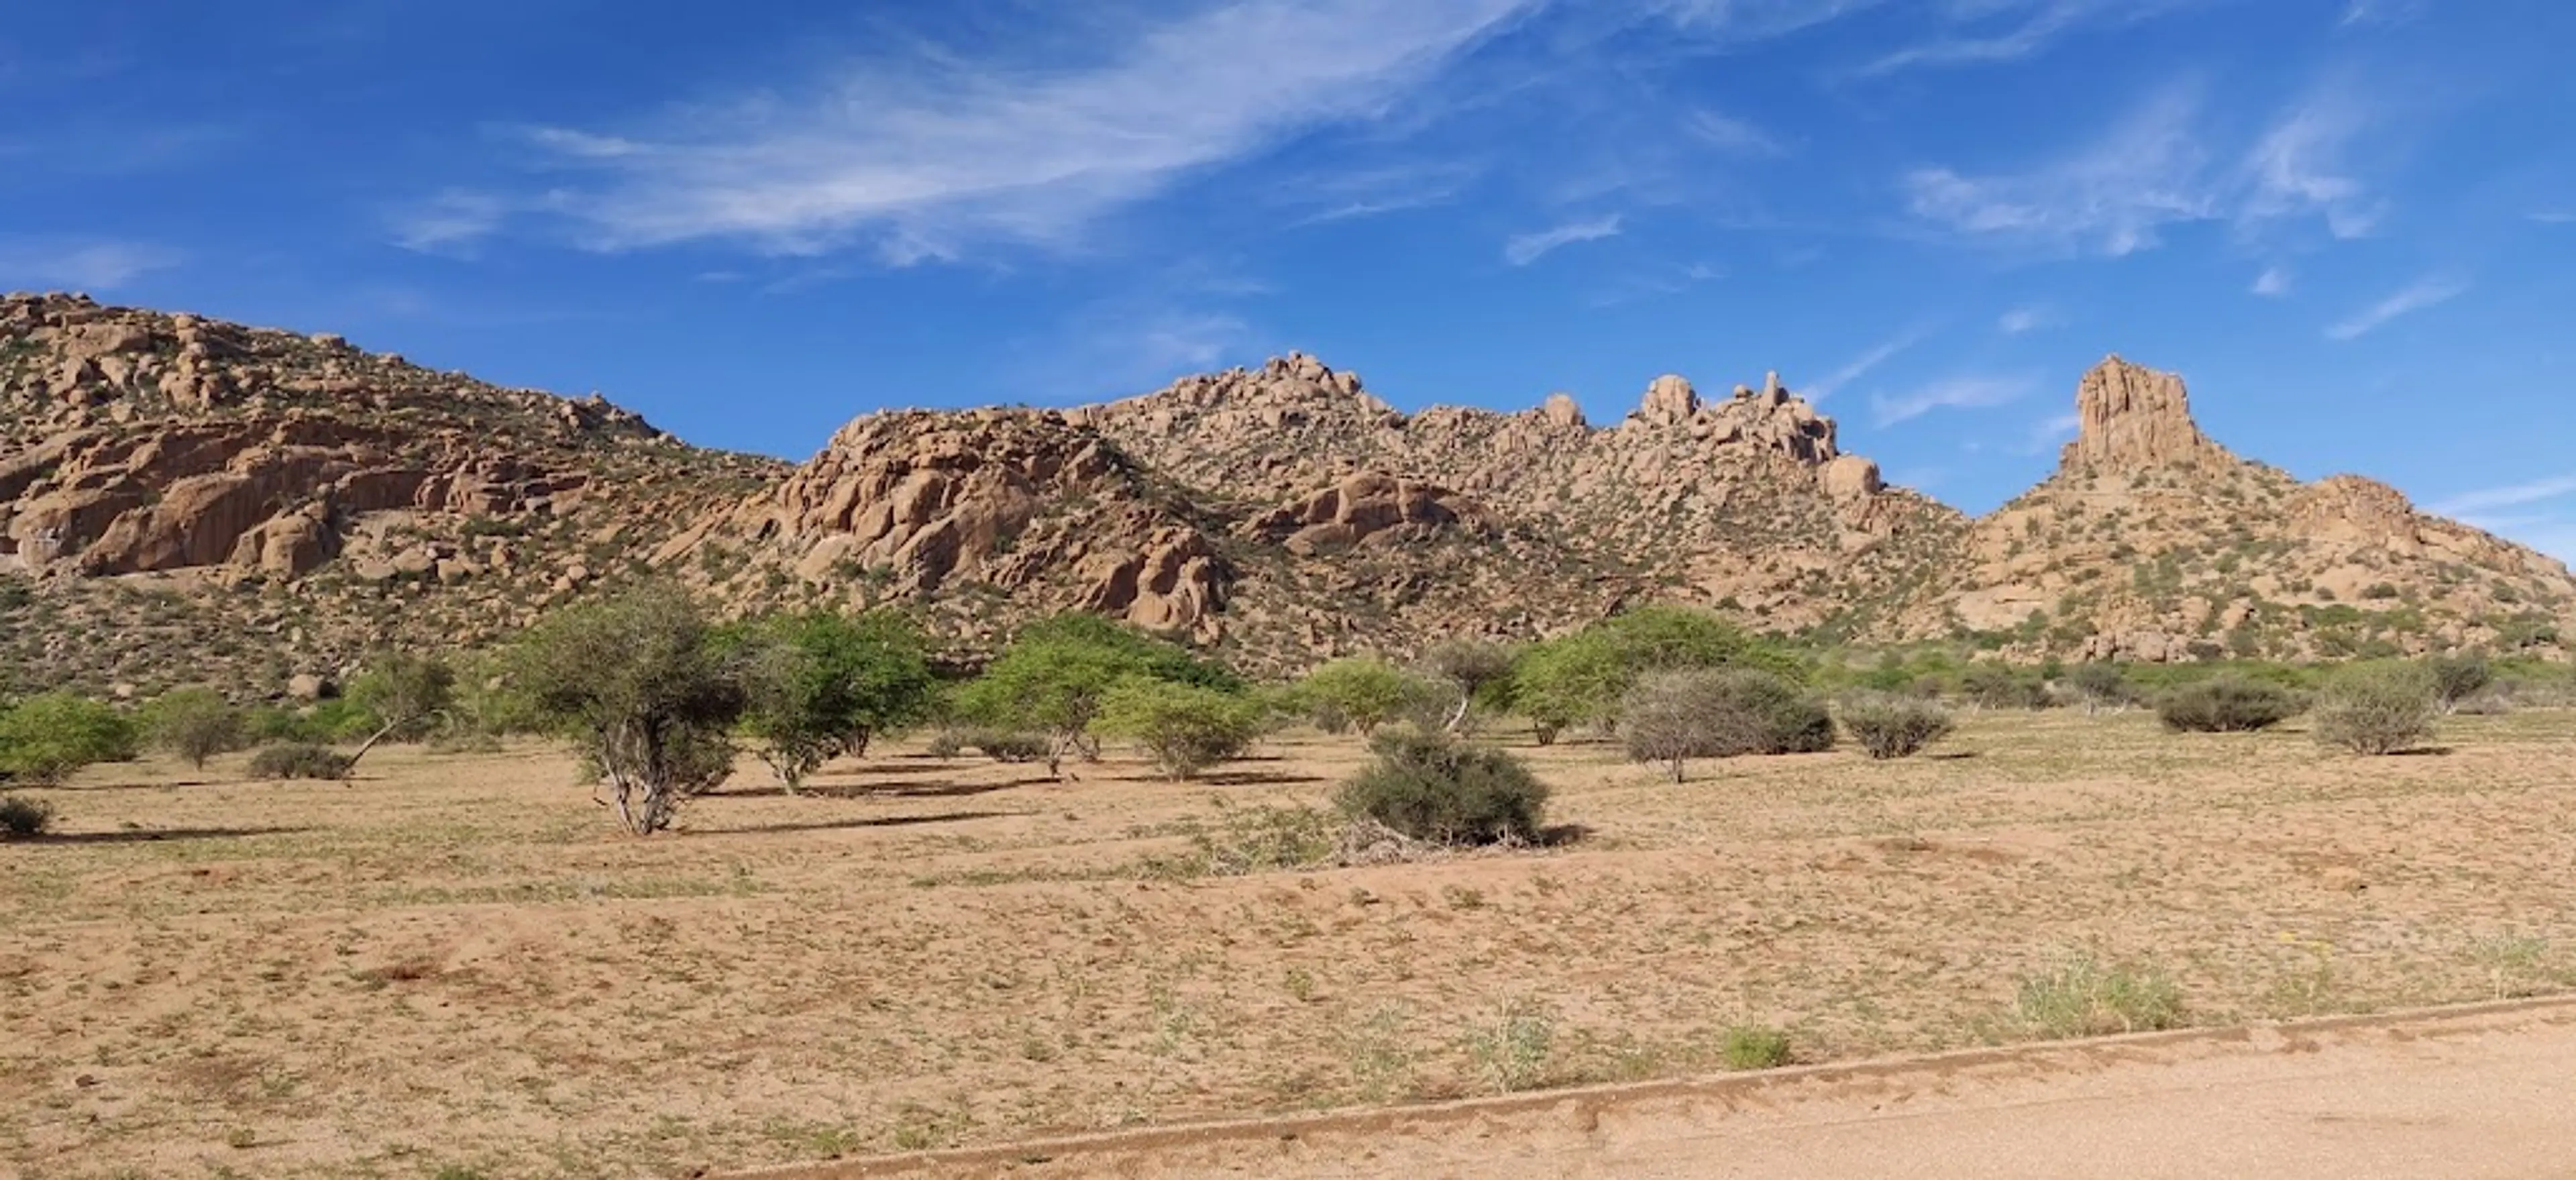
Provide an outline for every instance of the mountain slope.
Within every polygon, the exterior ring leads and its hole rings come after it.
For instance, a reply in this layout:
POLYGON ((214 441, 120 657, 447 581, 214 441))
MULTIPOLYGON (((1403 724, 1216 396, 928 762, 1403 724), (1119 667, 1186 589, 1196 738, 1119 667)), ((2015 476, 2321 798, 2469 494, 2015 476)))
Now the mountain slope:
POLYGON ((382 644, 473 647, 505 635, 551 605, 642 575, 678 577, 734 610, 899 603, 920 611, 965 660, 990 649, 1018 620, 1067 608, 1097 611, 1191 639, 1259 671, 1289 671, 1347 651, 1410 651, 1445 635, 1536 638, 1651 600, 1706 604, 1757 626, 1865 643, 1960 640, 2013 655, 2179 660, 2234 654, 2297 658, 2477 647, 2557 653, 2576 626, 2576 583, 2562 563, 2414 508, 2387 486, 2349 475, 2309 484, 2231 453, 2197 429, 2180 379, 2113 358, 2084 376, 2076 393, 2081 429, 2050 479, 1980 520, 1881 481, 1875 463, 1839 450, 1834 423, 1773 380, 1706 400, 1682 377, 1660 377, 1622 422, 1597 428, 1562 394, 1521 414, 1440 406, 1408 416, 1310 356, 1190 378, 1141 397, 1070 410, 907 411, 860 416, 802 466, 691 448, 604 401, 501 388, 356 349, 341 341, 43 295, 0 298, 0 654, 24 681, 154 689, 188 679, 271 693, 298 674, 332 676, 382 644))

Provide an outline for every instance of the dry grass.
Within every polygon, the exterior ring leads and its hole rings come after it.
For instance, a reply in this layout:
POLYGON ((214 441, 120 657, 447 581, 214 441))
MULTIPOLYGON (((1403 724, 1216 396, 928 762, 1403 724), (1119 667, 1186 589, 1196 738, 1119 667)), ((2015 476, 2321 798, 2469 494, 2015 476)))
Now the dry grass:
POLYGON ((201 774, 171 762, 95 769, 65 789, 29 792, 60 807, 57 836, 0 850, 0 1167, 24 1176, 649 1176, 1200 1116, 1360 1105, 1747 1064, 1742 1029, 1773 1030, 1807 1062, 2036 1035, 2019 988, 2073 960, 2152 965, 2199 1024, 2544 992, 2576 983, 2576 879, 2564 871, 2576 814, 2576 728, 2562 712, 2449 721, 2444 756, 2320 760, 2306 734, 2164 735, 2150 716, 1978 714, 1934 757, 1874 764, 1855 752, 1725 762, 1676 787, 1604 746, 1520 747, 1556 792, 1550 820, 1585 832, 1558 848, 1348 869, 1282 869, 1302 852, 1216 857, 1253 808, 1318 805, 1362 757, 1356 741, 1301 737, 1187 787, 1121 761, 1053 786, 1017 767, 893 754, 833 768, 801 799, 757 787, 698 802, 673 838, 618 837, 562 758, 538 749, 444 758, 380 750, 355 784, 244 782, 237 755, 201 774))

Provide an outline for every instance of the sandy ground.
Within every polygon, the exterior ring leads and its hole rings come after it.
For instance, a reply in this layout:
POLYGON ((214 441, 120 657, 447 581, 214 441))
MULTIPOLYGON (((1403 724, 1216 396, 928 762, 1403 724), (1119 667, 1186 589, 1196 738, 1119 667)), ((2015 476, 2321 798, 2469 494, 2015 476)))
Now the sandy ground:
POLYGON ((2576 717, 2537 711, 2447 723, 2444 754, 2371 760, 2326 755, 2297 731, 2250 737, 2165 736, 2144 716, 1977 716, 1935 757, 1878 765, 1849 753, 1701 765, 1678 787, 1593 745, 1529 751, 1578 840, 1545 850, 1365 868, 1208 875, 1192 850, 1239 845, 1261 810, 1320 802, 1360 756, 1350 740, 1292 738, 1202 784, 1170 785, 1117 760, 1056 786, 1019 769, 894 752, 833 768, 818 794, 786 799, 751 776, 692 807, 683 835, 620 838, 560 755, 537 746, 483 755, 375 754, 355 785, 244 783, 235 757, 199 773, 161 763, 99 768, 58 792, 62 837, 0 849, 0 1171, 26 1176, 665 1176, 1244 1116, 1395 1107, 1518 1091, 1710 1073, 1731 1026, 1782 1029, 1801 1064, 2020 1042, 2044 1036, 2015 1006, 2021 981, 2078 955, 2163 972, 2180 988, 2186 1022, 2215 1025, 2557 992, 2576 977, 2576 717))
POLYGON ((2576 1002, 2552 999, 2241 1029, 2152 1034, 1500 1099, 1484 1099, 1394 1112, 1247 1121, 763 1172, 743 1180, 861 1180, 874 1177, 1113 1176, 1136 1180, 1223 1175, 1241 1180, 1391 1176, 1424 1177, 1835 1180, 1839 1178, 2121 1180, 2302 1177, 2367 1180, 2576 1176, 2576 1002))

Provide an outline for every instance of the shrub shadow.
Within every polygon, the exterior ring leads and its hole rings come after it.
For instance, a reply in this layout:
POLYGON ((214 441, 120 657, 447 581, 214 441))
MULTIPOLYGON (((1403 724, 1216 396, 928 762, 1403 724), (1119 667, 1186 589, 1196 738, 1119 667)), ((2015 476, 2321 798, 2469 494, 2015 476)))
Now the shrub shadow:
POLYGON ((914 826, 1023 815, 1028 813, 1015 811, 970 811, 918 815, 793 822, 714 829, 693 830, 690 834, 703 836, 796 833, 914 826))
POLYGON ((296 834, 313 830, 307 827, 273 827, 228 828, 138 829, 91 833, 52 833, 30 837, 13 838, 9 843, 32 845, 108 845, 170 841, 237 838, 296 834))

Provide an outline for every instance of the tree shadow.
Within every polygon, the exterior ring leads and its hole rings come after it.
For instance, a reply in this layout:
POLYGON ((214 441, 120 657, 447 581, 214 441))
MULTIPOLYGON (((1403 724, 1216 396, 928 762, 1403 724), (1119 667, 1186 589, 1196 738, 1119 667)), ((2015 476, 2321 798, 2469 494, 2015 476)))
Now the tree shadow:
POLYGON ((692 831, 693 835, 786 834, 824 831, 903 827, 1023 815, 1029 813, 1014 811, 958 811, 921 815, 854 818, 850 819, 805 821, 692 831))
POLYGON ((1224 787, 1275 785, 1297 785, 1322 783, 1328 780, 1320 776, 1257 770, 1210 772, 1196 776, 1188 784, 1224 787))
POLYGON ((313 830, 307 827, 272 827, 226 828, 138 829, 91 833, 56 833, 11 839, 10 843, 32 845, 108 845, 189 840, 242 838, 296 834, 313 830))
POLYGON ((769 798, 786 797, 836 799, 840 800, 967 797, 1028 786, 1049 784, 1055 780, 1041 778, 985 783, 936 782, 879 784, 857 783, 810 783, 791 794, 776 784, 757 787, 727 788, 708 794, 716 798, 769 798))
POLYGON ((1937 761, 1959 761, 1976 759, 1981 756, 1981 751, 1946 751, 1926 753, 1922 755, 1926 760, 1937 761))
POLYGON ((2455 752, 2455 747, 2444 745, 2428 745, 2408 748, 2389 752, 2389 757, 2449 757, 2455 752))

